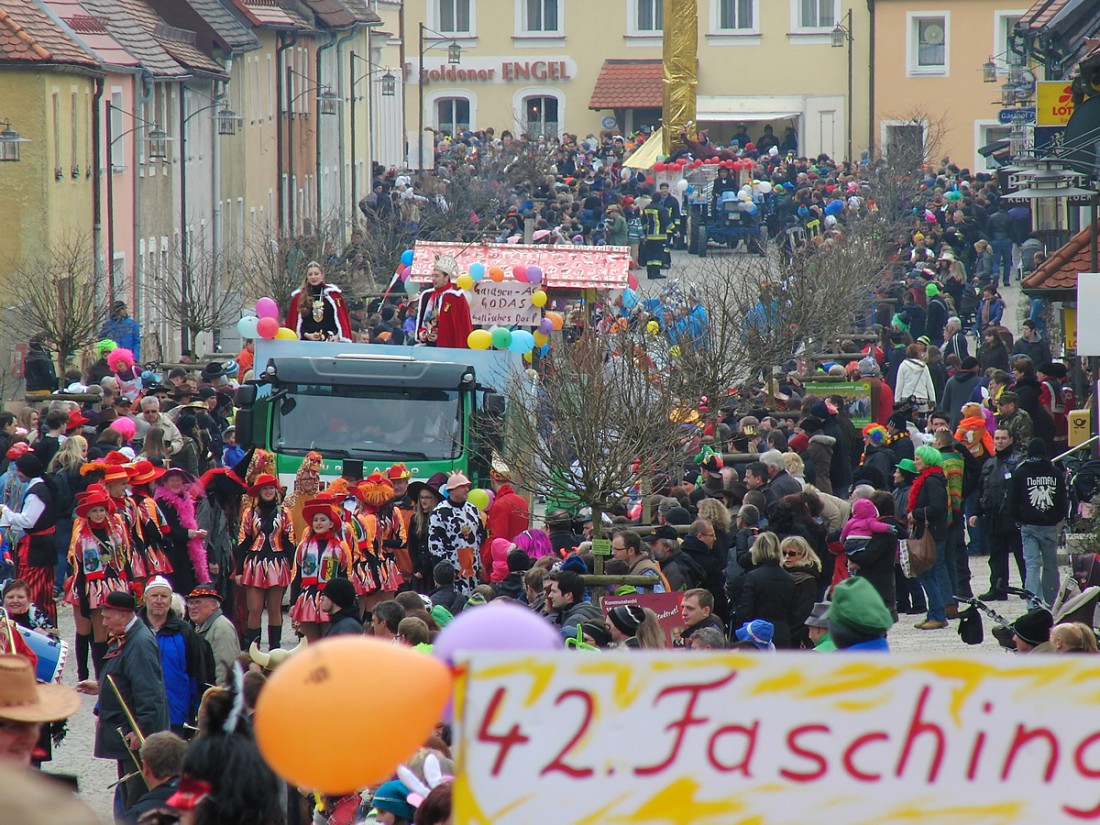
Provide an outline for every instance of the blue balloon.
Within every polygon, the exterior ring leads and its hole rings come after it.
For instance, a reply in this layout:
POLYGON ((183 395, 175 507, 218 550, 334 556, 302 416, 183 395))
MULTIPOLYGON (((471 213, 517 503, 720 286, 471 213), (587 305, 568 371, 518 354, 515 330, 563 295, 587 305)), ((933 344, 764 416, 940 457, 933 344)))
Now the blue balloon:
POLYGON ((523 354, 530 352, 534 349, 535 345, 533 334, 525 330, 514 330, 512 333, 512 339, 508 349, 510 353, 523 354))
POLYGON ((746 214, 751 215, 756 214, 758 210, 758 206, 754 203, 750 202, 745 204, 743 210, 746 214))
POLYGON ((476 282, 482 281, 486 271, 484 265, 480 263, 473 263, 469 268, 469 273, 472 279, 476 282))
POLYGON ((402 264, 406 266, 411 266, 414 260, 414 251, 411 249, 406 249, 402 254, 400 259, 402 264))
POLYGON ((640 300, 637 292, 629 287, 624 289, 622 295, 622 304, 624 309, 629 311, 636 307, 640 300))

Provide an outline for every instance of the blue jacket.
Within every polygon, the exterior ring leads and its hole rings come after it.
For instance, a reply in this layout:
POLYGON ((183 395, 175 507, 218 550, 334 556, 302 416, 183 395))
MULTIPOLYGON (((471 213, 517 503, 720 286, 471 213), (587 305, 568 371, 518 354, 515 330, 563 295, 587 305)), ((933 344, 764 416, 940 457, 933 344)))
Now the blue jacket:
MULTIPOLYGON (((214 675, 204 673, 205 668, 201 645, 206 645, 205 641, 198 637, 190 625, 179 618, 174 611, 170 611, 165 625, 155 633, 160 653, 161 667, 168 704, 170 724, 177 727, 194 721, 205 684, 214 675)), ((147 612, 143 607, 140 613, 141 620, 148 624, 147 612)))
POLYGON ((114 318, 104 323, 100 331, 101 338, 108 338, 115 341, 120 347, 128 349, 133 352, 135 364, 140 364, 141 347, 140 332, 140 325, 130 315, 122 318, 114 318))

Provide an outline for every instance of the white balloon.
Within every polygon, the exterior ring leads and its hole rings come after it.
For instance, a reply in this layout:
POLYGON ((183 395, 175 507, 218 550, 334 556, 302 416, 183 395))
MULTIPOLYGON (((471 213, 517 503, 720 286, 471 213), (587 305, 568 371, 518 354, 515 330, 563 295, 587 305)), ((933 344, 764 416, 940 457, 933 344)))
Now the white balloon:
POLYGON ((687 179, 680 179, 676 184, 676 188, 678 192, 683 192, 687 190, 689 186, 687 179))
POLYGON ((773 191, 773 187, 771 183, 767 181, 764 181, 759 184, 759 191, 763 194, 768 194, 773 191))

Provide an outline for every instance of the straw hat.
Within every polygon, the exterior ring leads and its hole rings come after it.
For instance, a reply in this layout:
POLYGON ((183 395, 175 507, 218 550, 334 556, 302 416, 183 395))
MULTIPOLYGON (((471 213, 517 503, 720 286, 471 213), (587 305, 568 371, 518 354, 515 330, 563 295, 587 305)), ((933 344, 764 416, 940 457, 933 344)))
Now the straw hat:
POLYGON ((81 698, 72 688, 56 684, 37 684, 30 660, 22 656, 4 655, 0 657, 0 719, 13 722, 36 723, 58 721, 72 716, 81 706, 81 698))

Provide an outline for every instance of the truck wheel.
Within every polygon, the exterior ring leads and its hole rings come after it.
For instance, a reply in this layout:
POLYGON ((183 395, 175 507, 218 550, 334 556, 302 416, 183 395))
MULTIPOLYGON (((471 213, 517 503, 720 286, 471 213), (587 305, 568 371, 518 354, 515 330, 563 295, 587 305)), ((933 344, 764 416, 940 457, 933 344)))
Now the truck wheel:
POLYGON ((706 257, 707 253, 708 233, 705 225, 702 225, 696 228, 696 251, 699 257, 706 257))

